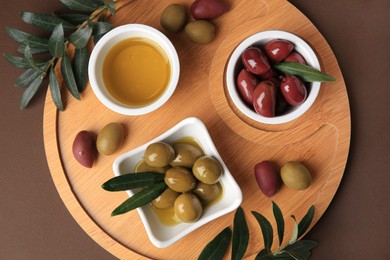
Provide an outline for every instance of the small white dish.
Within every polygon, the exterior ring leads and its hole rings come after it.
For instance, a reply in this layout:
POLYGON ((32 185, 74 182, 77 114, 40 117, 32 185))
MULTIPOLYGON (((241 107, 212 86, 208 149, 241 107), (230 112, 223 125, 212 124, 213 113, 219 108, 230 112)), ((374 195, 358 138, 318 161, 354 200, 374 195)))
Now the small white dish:
MULTIPOLYGON (((113 164, 113 171, 116 176, 127 173, 132 172, 138 162, 142 159, 147 146, 152 143, 162 141, 170 143, 184 137, 190 137, 194 138, 198 141, 206 155, 212 156, 220 162, 223 168, 223 174, 220 180, 223 190, 222 198, 218 201, 205 209, 200 219, 193 223, 180 223, 174 226, 166 226, 161 223, 153 211, 150 205, 143 206, 137 209, 150 240, 156 247, 163 248, 171 245, 191 232, 211 221, 228 213, 238 208, 242 201, 242 193, 240 188, 229 171, 218 152, 203 122, 197 118, 191 117, 180 122, 166 132, 147 143, 118 157, 113 164)), ((130 197, 135 193, 131 190, 126 191, 130 197)))
POLYGON ((109 32, 100 39, 93 49, 90 59, 88 69, 90 84, 97 98, 108 108, 118 113, 126 115, 141 115, 149 113, 159 108, 167 102, 174 92, 179 81, 180 69, 180 62, 175 48, 168 38, 163 33, 152 27, 141 24, 128 24, 117 27, 109 32), (137 107, 130 107, 119 102, 110 95, 105 86, 102 75, 103 62, 110 49, 118 43, 129 38, 144 38, 152 41, 158 45, 166 54, 170 62, 171 68, 170 80, 164 93, 154 102, 145 106, 137 107))
POLYGON ((319 93, 321 83, 319 82, 307 83, 309 93, 304 103, 298 106, 293 107, 282 115, 271 117, 265 117, 258 114, 252 108, 248 107, 241 98, 236 86, 236 78, 238 74, 238 69, 242 68, 241 55, 248 47, 255 46, 264 46, 269 41, 275 39, 284 39, 294 43, 294 49, 301 54, 309 65, 316 69, 320 70, 320 65, 317 57, 313 50, 304 40, 289 32, 277 30, 269 30, 257 33, 247 38, 239 44, 233 52, 228 62, 226 74, 226 81, 228 92, 233 102, 242 113, 255 121, 267 124, 280 124, 289 122, 303 115, 313 104, 319 93))

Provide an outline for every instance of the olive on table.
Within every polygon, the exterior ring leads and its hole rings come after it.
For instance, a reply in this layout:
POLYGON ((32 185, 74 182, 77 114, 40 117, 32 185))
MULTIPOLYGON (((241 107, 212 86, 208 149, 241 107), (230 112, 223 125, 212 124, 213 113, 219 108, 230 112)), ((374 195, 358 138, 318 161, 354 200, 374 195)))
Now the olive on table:
POLYGON ((215 28, 213 24, 211 22, 203 20, 197 20, 188 23, 185 28, 185 33, 190 40, 196 43, 201 44, 206 44, 214 40, 215 36, 215 28))
POLYGON ((253 96, 253 106, 256 112, 257 113, 265 117, 274 117, 275 115, 276 94, 276 90, 274 84, 270 81, 262 81, 256 88, 254 91, 253 96))
POLYGON ((194 19, 201 20, 206 20, 213 19, 219 16, 220 16, 229 10, 229 6, 227 4, 224 0, 196 0, 192 3, 191 8, 191 14, 194 19))
POLYGON ((139 173, 140 172, 152 172, 165 173, 167 171, 167 167, 155 167, 149 166, 143 159, 141 162, 137 164, 135 168, 135 172, 139 173))
POLYGON ((144 159, 146 163, 150 166, 155 167, 164 167, 168 166, 171 161, 175 158, 175 154, 174 150, 171 145, 168 144, 164 142, 158 142, 150 144, 147 148, 144 155, 144 159))
POLYGON ((270 197, 274 195, 279 190, 280 186, 280 177, 279 172, 276 165, 273 163, 269 161, 263 161, 255 165, 254 169, 254 173, 256 180, 257 183, 262 192, 268 197, 270 197))
POLYGON ((292 51, 284 60, 284 62, 295 62, 300 63, 305 65, 307 64, 305 60, 302 55, 295 51, 292 51))
POLYGON ((245 69, 242 69, 238 75, 237 80, 237 87, 240 94, 242 98, 248 105, 252 106, 253 102, 253 93, 256 86, 258 85, 259 81, 255 75, 249 72, 245 69))
POLYGON ((169 188, 167 188, 164 192, 160 194, 157 198, 152 201, 151 204, 155 207, 159 209, 166 209, 174 206, 175 199, 181 194, 169 188))
POLYGON ((293 76, 284 76, 286 77, 282 77, 282 80, 280 86, 281 91, 286 101, 291 105, 296 106, 302 104, 305 100, 307 96, 307 90, 303 82, 300 78, 293 76))
POLYGON ((193 191, 193 192, 201 201, 201 202, 205 204, 210 202, 217 198, 220 192, 219 186, 216 184, 206 184, 202 182, 199 182, 193 191))
POLYGON ((72 147, 72 151, 75 158, 80 164, 88 168, 92 167, 95 159, 96 159, 97 152, 96 151, 95 140, 93 136, 90 132, 83 130, 78 133, 75 138, 72 147))
POLYGON ((285 163, 281 168, 281 177, 284 184, 288 187, 292 189, 298 190, 302 190, 307 189, 310 185, 312 180, 311 175, 309 171, 302 163, 294 161, 292 161, 285 163))
POLYGON ((110 155, 112 154, 118 149, 122 142, 124 137, 124 133, 122 125, 120 123, 112 122, 103 127, 98 134, 96 142, 96 146, 99 153, 105 155, 110 155))
POLYGON ((200 181, 207 184, 214 184, 218 182, 222 175, 223 171, 223 169, 219 161, 212 157, 208 156, 204 156, 197 159, 193 166, 192 171, 195 177, 200 181))
POLYGON ((189 223, 197 221, 201 216, 203 212, 203 208, 201 202, 197 196, 193 194, 189 193, 183 193, 176 198, 174 205, 174 210, 176 215, 181 221, 189 223))
POLYGON ((173 143, 172 146, 175 152, 176 156, 169 165, 176 167, 176 166, 188 168, 191 168, 195 162, 198 158, 204 155, 203 151, 199 148, 194 145, 187 143, 173 143))
POLYGON ((172 32, 178 32, 182 29, 183 29, 187 21, 187 14, 184 6, 183 6, 179 4, 171 4, 165 8, 161 16, 160 21, 160 25, 166 30, 172 32))
POLYGON ((194 176, 188 169, 180 167, 173 167, 169 169, 166 172, 164 180, 168 187, 177 192, 187 192, 193 190, 195 187, 197 182, 194 176))
POLYGON ((273 39, 265 44, 264 49, 267 56, 271 61, 276 62, 280 62, 286 58, 292 51, 294 49, 294 45, 290 41, 281 39, 273 39))
POLYGON ((248 71, 254 74, 259 75, 266 73, 270 70, 270 65, 268 60, 266 56, 263 51, 259 48, 255 47, 250 47, 243 52, 241 56, 241 59, 244 66, 248 71))

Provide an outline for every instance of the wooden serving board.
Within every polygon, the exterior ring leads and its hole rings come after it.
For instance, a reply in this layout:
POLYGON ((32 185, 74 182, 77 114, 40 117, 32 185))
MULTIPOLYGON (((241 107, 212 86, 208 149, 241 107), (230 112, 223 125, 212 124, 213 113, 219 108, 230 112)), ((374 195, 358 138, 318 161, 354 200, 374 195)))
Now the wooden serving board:
MULTIPOLYGON (((178 34, 166 33, 177 49, 181 64, 180 82, 173 96, 161 109, 143 116, 125 116, 112 112, 99 102, 88 85, 81 95, 81 101, 77 101, 64 92, 66 109, 63 113, 57 111, 48 92, 46 100, 44 115, 44 135, 46 154, 52 177, 60 195, 70 212, 83 229, 99 244, 114 255, 122 259, 130 258, 177 259, 195 259, 208 241, 215 237, 225 226, 232 226, 233 212, 200 228, 173 245, 163 249, 155 248, 149 240, 136 210, 114 218, 110 216, 111 211, 128 197, 125 192, 111 193, 103 190, 100 185, 113 176, 112 165, 117 156, 139 146, 164 132, 183 119, 194 116, 202 120, 208 129, 224 161, 243 191, 243 206, 250 230, 250 243, 245 256, 252 259, 263 246, 261 231, 250 211, 257 211, 267 217, 276 229, 272 211, 271 200, 275 201, 284 213, 286 225, 285 244, 290 237, 293 224, 290 215, 294 214, 299 221, 311 205, 315 205, 314 225, 324 213, 339 186, 347 160, 350 141, 350 115, 348 97, 343 77, 334 55, 326 41, 311 22, 291 4, 284 0, 263 1, 259 0, 236 1, 230 0, 231 11, 214 20, 218 37, 209 45, 198 45, 189 41, 183 32, 178 34), (257 32, 271 29, 278 29, 295 33, 313 47, 320 61, 322 70, 336 78, 335 82, 322 84, 319 95, 313 107, 302 117, 289 123, 280 125, 263 125, 247 118, 238 111, 228 97, 224 80, 226 63, 234 48, 245 38, 257 32), (302 161, 313 174, 313 182, 309 189, 302 191, 294 191, 283 186, 279 192, 270 199, 266 198, 257 187, 253 173, 254 164, 264 160, 271 160, 280 165, 291 160, 302 161), (83 129, 97 133, 104 125, 113 121, 122 123, 126 130, 125 142, 113 156, 100 155, 92 169, 86 169, 76 162, 72 154, 72 143, 77 133, 83 129)), ((158 23, 162 10, 172 1, 151 1, 137 0, 121 8, 112 19, 114 26, 130 23, 143 23, 164 31, 158 23)), ((177 0, 176 3, 191 4, 191 0, 177 0)))

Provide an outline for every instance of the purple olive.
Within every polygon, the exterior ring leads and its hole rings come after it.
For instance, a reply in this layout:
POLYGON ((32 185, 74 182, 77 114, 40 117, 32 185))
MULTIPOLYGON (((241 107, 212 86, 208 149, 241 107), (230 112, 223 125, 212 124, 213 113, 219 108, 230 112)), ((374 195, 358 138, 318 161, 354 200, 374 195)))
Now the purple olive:
POLYGON ((279 39, 275 39, 266 43, 264 47, 265 51, 266 54, 269 59, 274 62, 279 62, 285 59, 292 51, 294 47, 294 46, 290 41, 279 39))
POLYGON ((282 79, 280 87, 282 93, 287 102, 291 105, 296 106, 302 104, 305 100, 307 96, 307 90, 302 80, 294 76, 284 76, 286 77, 282 77, 282 79))
POLYGON ((274 84, 270 81, 262 81, 262 82, 258 84, 254 91, 253 96, 253 106, 256 112, 261 115, 267 117, 274 117, 275 115, 276 90, 274 84))
POLYGON ((267 197, 271 197, 272 196, 279 190, 281 182, 279 172, 276 165, 273 163, 269 161, 264 161, 255 165, 254 170, 256 181, 258 185, 261 190, 267 197))
POLYGON ((259 81, 255 75, 249 72, 245 69, 242 69, 237 78, 237 87, 242 98, 248 105, 252 106, 253 102, 253 92, 256 86, 258 85, 259 81))
POLYGON ((270 65, 268 60, 266 56, 263 51, 256 47, 250 47, 243 52, 241 56, 242 58, 242 62, 246 69, 250 72, 254 74, 259 75, 266 73, 270 69, 270 65))
POLYGON ((97 156, 97 152, 95 143, 95 139, 92 135, 92 134, 87 131, 83 130, 85 131, 82 131, 77 134, 73 143, 72 150, 74 156, 77 161, 82 165, 88 168, 92 168, 93 163, 97 156))
POLYGON ((306 65, 307 64, 305 60, 302 55, 295 51, 292 51, 284 60, 284 62, 294 62, 304 64, 306 65))
POLYGON ((223 14, 229 10, 229 6, 228 5, 225 1, 221 0, 196 0, 192 3, 191 8, 191 15, 192 15, 194 19, 201 20, 210 20, 222 15, 223 14))

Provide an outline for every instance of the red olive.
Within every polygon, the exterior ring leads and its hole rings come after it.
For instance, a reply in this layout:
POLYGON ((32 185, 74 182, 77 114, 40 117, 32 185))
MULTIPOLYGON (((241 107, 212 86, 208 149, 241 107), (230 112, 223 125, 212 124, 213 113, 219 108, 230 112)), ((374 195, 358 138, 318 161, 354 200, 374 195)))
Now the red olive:
POLYGON ((247 49, 242 53, 242 62, 246 69, 250 72, 258 75, 266 73, 270 69, 270 65, 268 60, 266 56, 259 48, 255 47, 251 47, 247 49))
POLYGON ((77 161, 82 165, 90 169, 93 165, 93 163, 96 158, 97 154, 95 142, 95 139, 90 132, 83 130, 77 134, 73 143, 72 150, 74 156, 77 161))
POLYGON ((307 64, 305 60, 302 55, 295 51, 292 51, 289 56, 288 56, 283 60, 286 62, 295 62, 299 63, 307 65, 305 64, 307 64))
POLYGON ((258 84, 254 91, 253 96, 253 106, 256 112, 261 115, 267 117, 274 117, 275 115, 275 108, 276 92, 274 84, 270 81, 262 81, 262 82, 258 84))
POLYGON ((237 78, 237 87, 242 98, 248 105, 252 106, 253 102, 253 92, 256 86, 258 85, 259 81, 256 77, 256 76, 249 72, 245 69, 242 69, 237 78))
POLYGON ((272 68, 271 67, 268 71, 260 75, 259 75, 262 80, 269 80, 273 78, 277 78, 278 77, 274 69, 272 68))
POLYGON ((290 41, 279 39, 275 39, 266 43, 264 47, 265 51, 266 54, 269 59, 274 62, 279 62, 285 59, 292 51, 294 47, 294 46, 290 41))
POLYGON ((222 15, 223 14, 229 10, 229 6, 228 5, 225 1, 221 0, 195 0, 191 6, 191 15, 192 15, 194 19, 201 20, 210 20, 222 15))
POLYGON ((259 187, 264 194, 268 197, 270 197, 276 193, 279 189, 281 181, 278 169, 277 169, 276 165, 271 162, 267 161, 263 161, 255 165, 254 170, 256 181, 259 187))
POLYGON ((294 76, 287 76, 282 78, 281 85, 280 84, 281 91, 284 97, 289 104, 294 106, 302 104, 305 100, 307 96, 307 90, 302 80, 294 76))

